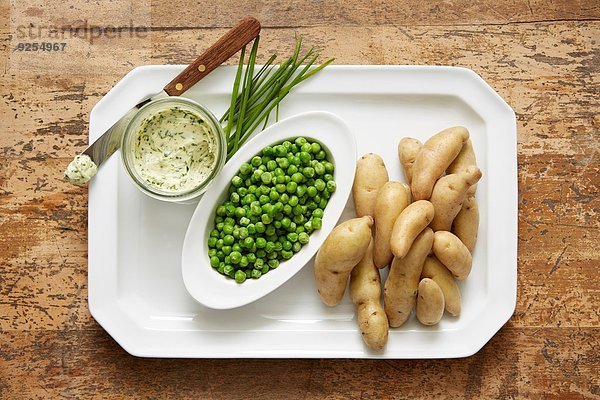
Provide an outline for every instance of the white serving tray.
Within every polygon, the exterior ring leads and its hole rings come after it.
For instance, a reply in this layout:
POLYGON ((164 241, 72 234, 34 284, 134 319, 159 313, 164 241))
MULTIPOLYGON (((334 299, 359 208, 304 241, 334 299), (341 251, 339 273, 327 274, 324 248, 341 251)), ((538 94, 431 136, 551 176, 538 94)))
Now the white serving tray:
MULTIPOLYGON (((401 136, 413 136, 423 141, 436 132, 454 125, 464 125, 469 129, 483 177, 478 186, 477 196, 481 215, 479 238, 474 254, 473 269, 468 279, 460 283, 463 300, 462 314, 457 319, 446 315, 437 327, 423 327, 413 318, 402 327, 390 330, 388 345, 384 351, 371 351, 363 343, 356 321, 355 311, 348 294, 339 306, 331 309, 320 302, 313 280, 311 263, 284 285, 258 301, 234 310, 211 310, 196 303, 185 290, 181 273, 181 251, 184 235, 195 205, 178 205, 163 203, 145 196, 134 185, 123 169, 118 152, 102 166, 89 191, 89 307, 94 318, 130 354, 147 357, 380 358, 444 358, 474 355, 513 314, 516 303, 517 267, 517 198, 516 119, 513 110, 474 72, 464 68, 407 66, 330 66, 296 89, 282 103, 280 118, 311 110, 331 111, 344 118, 356 135, 359 155, 374 151, 384 157, 391 179, 403 181, 396 150, 401 136)), ((90 142, 94 140, 126 111, 147 95, 157 92, 185 67, 181 66, 146 66, 132 70, 95 106, 90 115, 90 142)), ((205 104, 219 117, 227 107, 235 70, 234 66, 218 68, 185 95, 205 104)), ((353 206, 350 200, 341 220, 353 217, 353 206)))

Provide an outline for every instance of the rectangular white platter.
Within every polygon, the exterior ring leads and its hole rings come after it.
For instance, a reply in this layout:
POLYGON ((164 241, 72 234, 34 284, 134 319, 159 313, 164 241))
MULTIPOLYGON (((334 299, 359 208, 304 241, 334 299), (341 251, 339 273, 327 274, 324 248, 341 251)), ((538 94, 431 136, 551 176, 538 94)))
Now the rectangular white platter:
MULTIPOLYGON (((477 352, 511 316, 515 309, 517 277, 517 207, 516 120, 513 110, 474 72, 464 68, 407 66, 330 66, 290 94, 281 105, 280 118, 311 110, 323 110, 336 113, 347 121, 356 136, 359 154, 374 152, 383 156, 392 180, 404 181, 397 155, 397 143, 403 136, 413 136, 423 141, 440 130, 455 125, 464 125, 469 129, 483 177, 477 191, 481 217, 478 243, 474 252, 473 270, 468 279, 460 283, 463 299, 462 315, 456 318, 445 315, 439 325, 430 328, 420 325, 414 316, 401 328, 390 329, 388 345, 383 351, 371 351, 363 343, 356 321, 355 310, 347 293, 340 305, 331 309, 320 302, 313 279, 311 263, 283 286, 260 300, 238 309, 219 311, 203 307, 189 296, 183 284, 180 264, 182 242, 195 205, 176 205, 159 202, 144 195, 133 184, 122 167, 118 152, 102 166, 89 191, 89 308, 95 319, 130 354, 144 357, 255 358, 444 358, 469 356, 477 352)), ((132 70, 95 106, 90 115, 90 142, 94 140, 127 110, 148 95, 159 92, 184 66, 146 66, 132 70)), ((219 68, 185 94, 207 106, 219 117, 227 108, 235 70, 234 66, 219 68)), ((353 205, 350 199, 341 221, 354 216, 353 205)))

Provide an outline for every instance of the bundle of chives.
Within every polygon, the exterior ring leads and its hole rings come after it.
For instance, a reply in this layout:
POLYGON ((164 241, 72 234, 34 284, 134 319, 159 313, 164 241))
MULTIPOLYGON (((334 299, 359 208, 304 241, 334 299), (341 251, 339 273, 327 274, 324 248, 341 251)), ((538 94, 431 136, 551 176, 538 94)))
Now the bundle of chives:
POLYGON ((312 76, 333 62, 335 59, 329 59, 319 65, 314 65, 321 53, 313 47, 301 57, 302 38, 297 39, 294 54, 279 65, 273 65, 277 55, 272 55, 258 71, 254 71, 260 36, 254 40, 248 59, 248 64, 244 70, 245 52, 245 46, 242 50, 234 82, 230 106, 219 121, 223 124, 227 140, 227 158, 228 160, 264 121, 263 128, 268 124, 268 117, 275 108, 277 117, 280 103, 295 86, 312 76))

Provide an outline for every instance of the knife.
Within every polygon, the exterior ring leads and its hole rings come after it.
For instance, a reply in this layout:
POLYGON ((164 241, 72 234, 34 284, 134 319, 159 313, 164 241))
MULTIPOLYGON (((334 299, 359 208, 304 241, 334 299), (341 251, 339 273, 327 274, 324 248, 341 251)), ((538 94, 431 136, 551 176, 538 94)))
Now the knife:
POLYGON ((232 28, 188 66, 158 93, 150 96, 139 103, 131 109, 87 148, 81 153, 90 157, 97 167, 110 157, 121 145, 122 137, 127 125, 140 108, 153 101, 168 96, 178 96, 186 91, 236 53, 243 47, 259 35, 261 26, 258 20, 249 16, 239 21, 237 25, 232 28))

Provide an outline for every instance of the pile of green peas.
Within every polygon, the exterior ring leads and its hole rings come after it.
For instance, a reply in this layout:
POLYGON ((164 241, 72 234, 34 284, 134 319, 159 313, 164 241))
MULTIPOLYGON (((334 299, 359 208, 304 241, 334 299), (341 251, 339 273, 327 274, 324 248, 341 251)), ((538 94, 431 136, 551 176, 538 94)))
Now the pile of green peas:
POLYGON ((334 166, 328 159, 327 154, 320 144, 299 136, 292 141, 288 140, 276 145, 268 146, 246 163, 242 164, 238 172, 232 179, 228 191, 228 198, 216 208, 215 225, 208 240, 208 252, 211 266, 220 273, 242 283, 249 278, 258 279, 270 270, 278 267, 281 262, 290 258, 309 242, 309 234, 321 228, 324 210, 332 193, 337 189, 333 178, 334 166))

